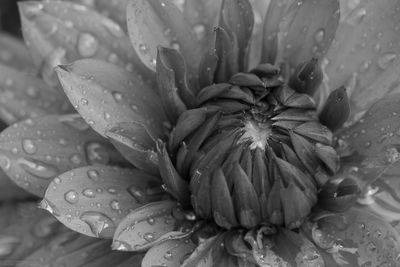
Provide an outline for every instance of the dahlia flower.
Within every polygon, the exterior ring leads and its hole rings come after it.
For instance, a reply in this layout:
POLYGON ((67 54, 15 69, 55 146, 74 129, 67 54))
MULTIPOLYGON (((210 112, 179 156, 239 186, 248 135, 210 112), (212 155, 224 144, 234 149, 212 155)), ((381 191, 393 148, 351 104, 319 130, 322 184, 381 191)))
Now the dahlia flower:
POLYGON ((7 266, 301 266, 400 266, 399 214, 399 144, 400 128, 399 58, 400 3, 396 0, 373 1, 305 0, 145 0, 97 1, 77 0, 73 1, 20 1, 19 7, 25 46, 18 40, 5 34, 0 35, 0 82, 0 117, 8 126, 0 135, 0 167, 16 184, 40 199, 39 210, 32 201, 0 205, 0 257, 7 266))

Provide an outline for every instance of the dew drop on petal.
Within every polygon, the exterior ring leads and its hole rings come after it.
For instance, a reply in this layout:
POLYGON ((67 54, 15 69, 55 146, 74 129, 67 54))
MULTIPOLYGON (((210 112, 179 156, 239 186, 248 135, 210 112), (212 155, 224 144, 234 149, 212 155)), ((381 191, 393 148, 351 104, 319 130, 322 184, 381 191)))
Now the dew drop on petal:
POLYGON ((87 188, 82 191, 82 195, 88 198, 94 198, 96 197, 96 193, 93 189, 87 188))
POLYGON ((28 173, 38 178, 47 179, 51 179, 58 175, 59 171, 55 166, 39 161, 35 160, 28 160, 24 158, 22 158, 17 160, 18 165, 28 173))
POLYGON ((396 60, 397 56, 395 53, 389 52, 382 55, 382 56, 378 58, 378 62, 377 63, 380 68, 384 70, 388 68, 391 63, 395 60, 396 60))
POLYGON ((71 163, 76 165, 80 165, 82 163, 82 159, 80 155, 78 154, 74 154, 69 158, 71 163))
POLYGON ((153 241, 155 237, 154 238, 154 234, 150 233, 145 233, 143 236, 144 239, 149 242, 153 241))
POLYGON ((123 98, 123 96, 120 92, 114 91, 116 92, 112 92, 112 95, 114 99, 117 103, 121 102, 123 98))
POLYGON ((87 173, 87 174, 90 180, 91 179, 92 181, 96 181, 95 182, 99 180, 99 172, 96 170, 89 170, 87 173))
POLYGON ((79 197, 78 193, 74 190, 71 190, 69 191, 64 194, 64 198, 67 202, 71 204, 75 204, 79 201, 79 197))
POLYGON ((147 220, 147 221, 149 225, 153 225, 155 223, 155 219, 153 217, 149 217, 147 220))
POLYGON ((98 40, 92 35, 89 33, 81 33, 78 37, 78 41, 77 45, 78 51, 82 57, 90 57, 96 54, 97 50, 98 50, 99 44, 98 40))
POLYGON ((16 249, 19 244, 21 243, 21 241, 18 237, 5 235, 5 236, 0 237, 0 257, 2 257, 2 258, 12 254, 16 249))
POLYGON ((324 29, 321 29, 317 30, 314 36, 315 41, 318 43, 322 42, 324 39, 325 35, 325 31, 324 29))
POLYGON ((173 255, 171 251, 167 251, 166 253, 165 251, 164 257, 165 259, 171 261, 173 259, 173 255))
POLYGON ((110 159, 110 155, 109 155, 107 147, 106 147, 102 144, 98 142, 90 142, 86 144, 85 148, 86 156, 88 163, 92 165, 95 164, 102 164, 104 165, 108 163, 110 159))
POLYGON ((136 186, 130 186, 127 190, 130 195, 137 201, 137 203, 141 204, 146 202, 147 198, 146 193, 140 188, 136 186))
POLYGON ((199 24, 195 24, 193 27, 193 30, 196 36, 197 40, 199 40, 199 41, 204 39, 206 32, 206 28, 204 24, 200 23, 199 24))
POLYGON ((112 248, 113 250, 124 251, 130 251, 132 250, 131 246, 127 243, 122 241, 114 240, 112 244, 112 248))
POLYGON ((139 51, 144 54, 147 54, 149 50, 149 47, 145 44, 141 43, 140 45, 139 43, 139 51))
POLYGON ((115 230, 115 225, 111 219, 106 215, 102 213, 93 211, 88 211, 81 214, 80 219, 88 224, 93 234, 97 237, 107 237, 112 236, 112 235, 115 230))
POLYGON ((120 205, 118 201, 114 199, 115 200, 111 200, 110 205, 111 209, 116 210, 120 210, 120 205))
POLYGON ((6 171, 10 169, 11 167, 11 160, 7 157, 3 155, 1 155, 0 158, 0 166, 6 171))
POLYGON ((317 228, 317 225, 314 225, 312 229, 312 238, 315 243, 321 248, 324 249, 328 249, 334 246, 334 240, 326 233, 325 233, 317 228))
POLYGON ((33 141, 33 140, 28 139, 24 139, 23 141, 22 139, 22 147, 24 151, 28 154, 35 154, 37 151, 37 147, 33 141))

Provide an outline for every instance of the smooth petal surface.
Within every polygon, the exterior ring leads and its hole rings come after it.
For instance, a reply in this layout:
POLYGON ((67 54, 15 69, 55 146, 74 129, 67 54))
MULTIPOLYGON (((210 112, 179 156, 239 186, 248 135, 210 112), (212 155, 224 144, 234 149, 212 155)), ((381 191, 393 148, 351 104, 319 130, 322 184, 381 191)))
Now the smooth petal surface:
POLYGON ((5 65, 0 64, 0 118, 6 123, 11 124, 20 120, 36 117, 48 114, 59 114, 71 112, 72 108, 69 102, 62 93, 49 87, 41 80, 34 76, 18 70, 9 67, 5 65))
MULTIPOLYGON (((31 267, 33 263, 37 263, 43 266, 49 265, 71 267, 82 266, 89 267, 116 266, 134 256, 139 263, 142 257, 141 255, 134 255, 127 253, 111 251, 110 246, 110 241, 106 240, 101 240, 80 235, 71 231, 68 231, 54 238, 48 243, 23 260, 21 263, 17 264, 17 267, 31 267)), ((141 266, 139 265, 130 265, 136 267, 141 266)))
POLYGON ((196 246, 190 238, 184 238, 178 239, 167 240, 151 248, 146 254, 142 262, 142 267, 150 267, 157 266, 174 267, 179 266, 186 258, 190 256, 196 247, 196 246))
POLYGON ((62 1, 47 1, 45 2, 33 1, 19 3, 24 38, 33 56, 34 61, 36 65, 41 67, 44 78, 54 83, 54 77, 53 67, 58 65, 72 62, 80 58, 92 57, 111 62, 132 71, 136 75, 142 75, 147 79, 151 78, 151 73, 141 62, 132 48, 128 37, 122 28, 116 23, 110 19, 85 6, 74 3, 62 1))
POLYGON ((313 224, 309 222, 304 225, 303 229, 306 233, 314 242, 321 251, 325 251, 328 255, 325 255, 337 265, 328 265, 331 266, 350 266, 354 267, 370 265, 371 266, 380 266, 385 263, 388 266, 397 266, 399 260, 398 256, 400 251, 399 234, 390 224, 385 222, 380 218, 360 208, 352 208, 344 213, 334 214, 329 214, 321 217, 313 224))
POLYGON ((162 137, 164 127, 163 123, 167 120, 164 113, 159 96, 154 92, 152 88, 146 85, 141 78, 133 75, 121 68, 107 62, 91 59, 77 60, 74 64, 60 66, 55 69, 57 73, 65 92, 73 105, 92 128, 102 135, 106 136, 106 131, 116 126, 122 122, 133 122, 140 123, 146 126, 151 133, 158 137, 162 137))
POLYGON ((335 41, 327 55, 325 70, 328 78, 326 81, 327 86, 326 90, 332 90, 342 85, 346 85, 349 93, 352 104, 351 111, 353 120, 355 115, 361 111, 366 109, 375 101, 398 87, 399 81, 398 75, 400 63, 399 57, 400 47, 398 43, 400 39, 400 18, 398 15, 400 4, 397 0, 386 0, 378 2, 371 0, 358 1, 358 5, 353 5, 353 7, 339 27, 337 33, 335 41))
POLYGON ((1 31, 0 36, 0 50, 1 48, 0 57, 0 63, 7 66, 11 68, 15 68, 15 69, 27 71, 28 73, 32 73, 35 71, 33 70, 34 66, 32 60, 27 48, 23 42, 23 41, 1 31))
POLYGON ((131 0, 127 9, 127 15, 128 31, 134 48, 144 64, 151 69, 155 70, 156 64, 157 46, 162 46, 176 49, 180 51, 185 59, 189 69, 192 74, 196 73, 198 63, 200 60, 200 47, 190 25, 185 19, 182 13, 171 1, 157 0, 131 0))
POLYGON ((300 63, 309 60, 314 57, 319 58, 326 54, 335 36, 336 30, 340 17, 339 0, 322 0, 318 1, 310 0, 295 0, 286 11, 286 15, 279 26, 280 30, 278 38, 279 51, 278 52, 278 63, 287 62, 292 69, 300 63))
POLYGON ((168 200, 164 200, 148 204, 134 210, 124 218, 118 226, 114 236, 113 247, 115 249, 123 251, 138 251, 145 250, 157 244, 166 240, 184 235, 186 231, 190 230, 191 224, 186 221, 184 213, 177 202, 168 200))
POLYGON ((0 173, 0 201, 24 200, 25 199, 32 198, 32 195, 28 192, 19 187, 1 170, 0 173))
POLYGON ((137 170, 124 169, 115 167, 97 166, 87 166, 63 173, 55 178, 50 184, 41 203, 41 207, 47 210, 51 213, 61 222, 71 229, 75 231, 91 237, 112 238, 115 230, 119 223, 130 211, 139 207, 151 201, 159 200, 164 194, 161 186, 161 182, 156 178, 137 170))
POLYGON ((121 155, 114 149, 110 143, 92 130, 78 114, 73 114, 69 115, 50 115, 35 119, 29 119, 15 124, 3 131, 0 135, 0 142, 1 146, 0 153, 0 164, 5 173, 18 185, 28 191, 38 196, 42 196, 51 180, 58 175, 66 171, 82 166, 96 164, 127 165, 127 163, 121 155))

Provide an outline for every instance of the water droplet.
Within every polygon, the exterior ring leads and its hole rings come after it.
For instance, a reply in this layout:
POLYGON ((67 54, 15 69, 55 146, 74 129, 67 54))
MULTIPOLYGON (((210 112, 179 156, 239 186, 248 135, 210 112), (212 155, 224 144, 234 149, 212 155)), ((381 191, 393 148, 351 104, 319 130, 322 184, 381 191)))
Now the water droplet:
POLYGON ((387 161, 391 164, 395 163, 396 162, 400 159, 400 154, 396 147, 391 147, 387 149, 386 148, 385 154, 387 161))
POLYGON ((85 147, 86 155, 88 163, 92 165, 96 164, 100 164, 105 165, 110 161, 110 156, 108 152, 110 148, 105 146, 104 144, 97 142, 89 142, 91 143, 87 143, 85 147))
POLYGON ((51 179, 58 175, 59 174, 59 170, 54 166, 40 161, 34 160, 32 159, 28 160, 24 158, 21 158, 17 160, 18 165, 28 173, 38 178, 47 179, 51 179))
POLYGON ((82 163, 82 159, 80 155, 78 154, 74 154, 69 158, 71 163, 76 165, 80 165, 82 163))
POLYGON ((9 236, 5 235, 5 236, 0 237, 0 257, 2 257, 2 258, 12 254, 17 248, 17 247, 21 242, 21 240, 17 237, 13 236, 9 236))
POLYGON ((144 239, 149 242, 153 241, 155 237, 154 236, 152 233, 145 233, 143 236, 144 239))
POLYGON ((147 197, 145 192, 140 188, 136 186, 130 186, 127 190, 130 195, 140 204, 148 202, 147 201, 147 197))
POLYGON ((95 198, 96 196, 96 192, 92 189, 86 188, 88 189, 84 189, 82 192, 82 194, 86 197, 91 198, 95 198))
POLYGON ((155 219, 153 217, 149 217, 147 220, 147 222, 151 225, 153 225, 155 223, 155 219))
POLYGON ((132 250, 131 246, 127 243, 122 241, 114 240, 112 244, 112 248, 113 250, 124 251, 132 251, 132 250))
POLYGON ((180 46, 179 43, 175 42, 172 42, 171 45, 172 48, 179 51, 180 50, 180 46))
POLYGON ((366 9, 364 8, 360 8, 360 9, 356 11, 355 15, 355 19, 354 21, 358 23, 361 23, 367 14, 366 9))
POLYGON ((78 193, 74 190, 69 190, 71 191, 66 192, 64 195, 65 200, 69 203, 71 204, 75 204, 79 201, 79 197, 78 193))
POLYGON ((11 160, 7 157, 3 155, 0 155, 0 166, 6 171, 10 169, 11 167, 11 160))
POLYGON ((164 258, 167 260, 171 261, 173 259, 173 255, 171 251, 167 251, 164 255, 164 258))
POLYGON ((122 93, 115 91, 116 92, 112 92, 112 95, 115 101, 118 103, 122 101, 123 97, 122 93))
POLYGON ((80 219, 88 224, 93 234, 97 237, 102 237, 106 238, 108 237, 112 237, 113 234, 115 230, 115 225, 111 219, 106 215, 102 213, 93 211, 88 211, 81 214, 80 219))
POLYGON ((35 154, 37 152, 37 148, 33 141, 29 139, 24 139, 22 142, 22 147, 24 151, 28 154, 35 154))
POLYGON ((78 51, 82 57, 90 57, 95 55, 97 51, 99 46, 99 42, 98 41, 94 36, 89 33, 81 33, 78 37, 78 41, 77 45, 78 51))
POLYGON ((315 224, 312 228, 312 238, 317 245, 321 248, 324 249, 328 249, 333 247, 335 242, 334 241, 328 234, 318 229, 318 226, 315 224))
POLYGON ((90 170, 86 172, 88 173, 87 174, 90 179, 96 182, 97 181, 99 180, 99 172, 96 170, 90 170))
POLYGON ((397 57, 398 56, 394 53, 390 52, 384 54, 379 58, 377 63, 380 68, 384 70, 388 68, 388 67, 397 57))
POLYGON ((157 61, 155 58, 153 59, 151 59, 150 62, 150 66, 154 68, 156 67, 157 61))
POLYGON ((318 43, 322 42, 324 39, 325 35, 325 31, 324 29, 321 29, 317 30, 317 31, 314 36, 315 41, 318 43))
POLYGON ((57 177, 53 179, 53 182, 56 184, 61 184, 62 182, 60 178, 58 177, 57 177))
POLYGON ((144 54, 147 54, 149 50, 149 47, 145 44, 141 43, 140 45, 139 43, 139 51, 144 54))
POLYGON ((206 32, 206 28, 204 24, 200 23, 198 24, 197 24, 193 26, 193 30, 196 36, 197 40, 203 40, 205 36, 206 32))
POLYGON ((45 198, 40 202, 39 207, 40 208, 46 210, 52 214, 52 215, 56 216, 60 216, 61 214, 60 212, 53 203, 52 203, 47 199, 45 198))
POLYGON ((84 98, 82 98, 81 101, 82 105, 88 105, 88 100, 84 98))
POLYGON ((110 205, 110 207, 114 210, 120 210, 120 205, 118 201, 114 199, 115 200, 111 200, 110 205))

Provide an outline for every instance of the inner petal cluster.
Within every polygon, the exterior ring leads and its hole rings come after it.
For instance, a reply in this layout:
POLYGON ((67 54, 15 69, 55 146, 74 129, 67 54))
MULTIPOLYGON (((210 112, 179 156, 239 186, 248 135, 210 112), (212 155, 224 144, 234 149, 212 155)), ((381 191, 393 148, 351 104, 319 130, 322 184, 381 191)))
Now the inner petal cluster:
POLYGON ((296 92, 281 79, 278 69, 268 64, 263 64, 248 73, 237 73, 226 83, 213 84, 202 89, 197 96, 202 106, 182 115, 170 137, 170 150, 175 156, 175 167, 181 177, 187 177, 190 186, 192 206, 197 216, 214 221, 220 226, 229 229, 233 227, 251 228, 263 223, 268 223, 293 228, 299 227, 317 201, 317 194, 320 188, 338 168, 338 156, 332 146, 332 132, 319 122, 314 101, 309 95, 296 92))

